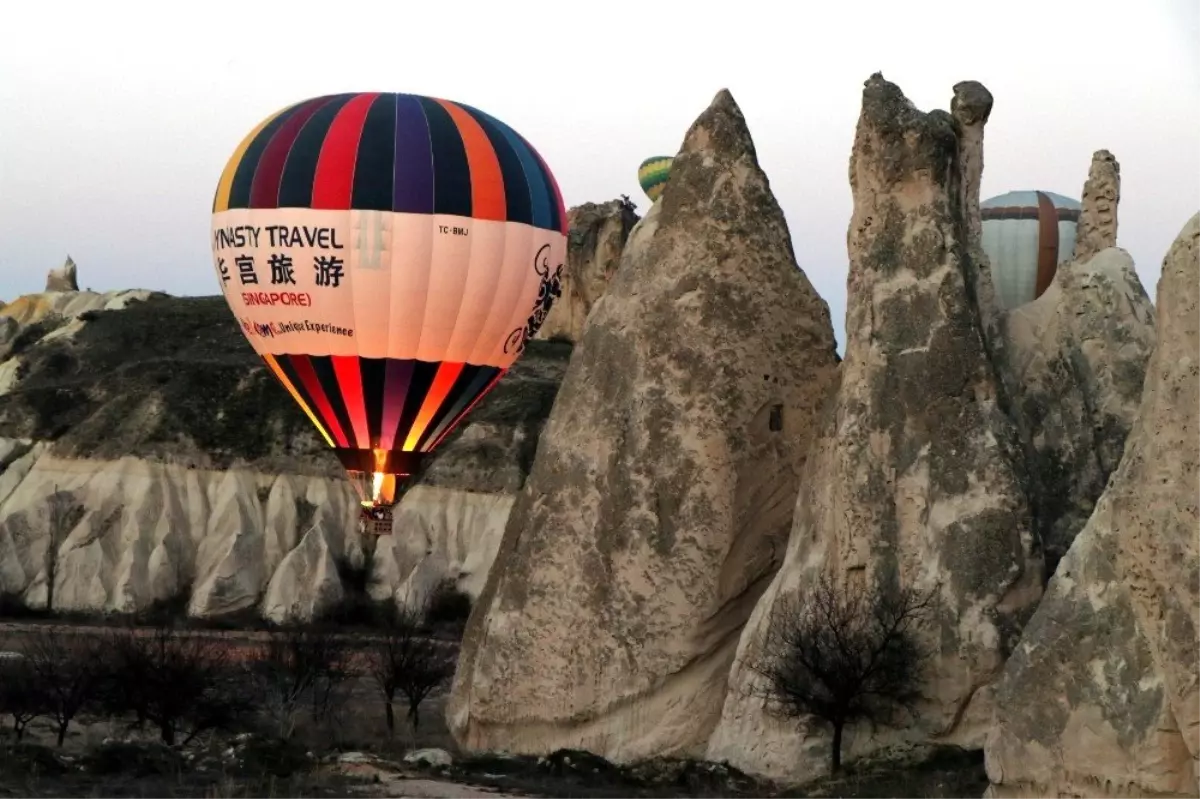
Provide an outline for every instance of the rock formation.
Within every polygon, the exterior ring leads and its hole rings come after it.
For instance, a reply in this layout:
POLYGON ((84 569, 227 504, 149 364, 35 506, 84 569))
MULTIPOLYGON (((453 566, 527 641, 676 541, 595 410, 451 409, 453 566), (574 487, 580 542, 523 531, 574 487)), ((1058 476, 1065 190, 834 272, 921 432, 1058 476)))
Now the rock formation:
POLYGON ((379 540, 374 555, 378 583, 374 590, 377 599, 392 594, 400 603, 416 605, 444 580, 453 580, 457 588, 472 597, 479 597, 496 555, 513 502, 516 489, 480 490, 487 487, 471 481, 472 490, 432 485, 419 485, 411 489, 397 508, 393 536, 379 540))
POLYGON ((812 421, 836 373, 835 342, 827 308, 797 266, 784 218, 761 170, 741 110, 724 90, 688 130, 664 195, 631 232, 617 273, 589 317, 545 429, 530 477, 514 504, 495 563, 467 628, 447 713, 452 732, 464 748, 544 753, 562 747, 584 748, 619 762, 663 753, 700 755, 719 714, 739 629, 776 568, 785 542, 812 421))
POLYGON ((1000 388, 985 347, 972 286, 983 131, 993 98, 981 84, 966 81, 954 87, 953 113, 918 111, 896 86, 877 74, 867 80, 849 170, 855 205, 848 235, 849 260, 846 356, 840 367, 840 386, 820 419, 818 436, 806 461, 785 561, 751 617, 740 642, 721 721, 710 742, 708 756, 752 773, 797 781, 826 771, 829 733, 802 720, 783 720, 764 709, 757 676, 748 667, 778 599, 804 591, 822 571, 840 580, 895 580, 923 591, 940 584, 935 617, 924 633, 933 652, 917 717, 905 730, 848 730, 844 753, 851 756, 903 741, 940 741, 980 746, 991 710, 990 688, 1040 596, 1043 565, 1024 489, 1023 459, 1017 431, 1000 407, 1000 388))
POLYGON ((1004 361, 1018 400, 1014 410, 1027 430, 1031 475, 1030 490, 1037 507, 1037 522, 1051 572, 1089 517, 1120 457, 1140 401, 1147 360, 1154 344, 1154 308, 1126 251, 1115 248, 1118 165, 1110 153, 1100 150, 1093 159, 1078 230, 1089 231, 1085 257, 1060 266, 1050 287, 1039 299, 1011 310, 1004 320, 1007 348, 1004 361))
POLYGON ((63 265, 56 269, 52 269, 48 272, 45 292, 77 292, 79 289, 77 281, 77 268, 75 263, 68 254, 63 265))
POLYGON ((1106 150, 1098 150, 1093 156, 1088 179, 1085 184, 1082 196, 1082 211, 1077 227, 1073 261, 1084 261, 1103 250, 1117 245, 1117 211, 1120 195, 1120 182, 1119 165, 1112 153, 1106 150))
POLYGON ((623 200, 613 200, 602 204, 586 203, 571 209, 568 213, 570 228, 566 266, 561 295, 554 304, 537 336, 543 339, 563 339, 573 342, 578 341, 591 308, 604 292, 618 265, 629 233, 639 219, 632 205, 623 200))
MULTIPOLYGON (((19 298, 0 313, 0 387, 0 590, 40 606, 47 600, 48 498, 56 490, 69 493, 84 508, 84 517, 55 539, 55 608, 129 610, 188 594, 193 615, 215 615, 258 609, 270 617, 309 613, 337 600, 341 587, 337 563, 362 557, 356 529, 356 500, 340 466, 285 391, 270 377, 242 336, 221 298, 172 298, 160 294, 56 292, 19 298)), ((378 597, 407 596, 414 573, 429 583, 453 578, 469 594, 477 594, 499 543, 504 514, 528 472, 543 421, 554 399, 571 347, 537 340, 464 424, 443 443, 423 479, 398 506, 397 535, 379 542, 371 590, 378 597), (421 552, 409 552, 408 531, 421 531, 421 552)))
POLYGON ((1148 365, 1138 414, 1118 466, 1085 528, 1075 539, 1007 665, 998 688, 995 720, 986 745, 987 768, 993 796, 1196 796, 1199 790, 1200 708, 1197 637, 1200 626, 1200 546, 1197 541, 1200 446, 1200 332, 1197 315, 1200 310, 1200 217, 1199 213, 1186 224, 1164 260, 1158 287, 1156 345, 1148 365))

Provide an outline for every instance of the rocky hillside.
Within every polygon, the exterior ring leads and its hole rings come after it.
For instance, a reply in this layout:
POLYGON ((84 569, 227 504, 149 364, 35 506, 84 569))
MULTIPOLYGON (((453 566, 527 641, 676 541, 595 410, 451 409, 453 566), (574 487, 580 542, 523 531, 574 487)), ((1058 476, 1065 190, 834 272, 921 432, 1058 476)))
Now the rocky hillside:
MULTIPOLYGON (((78 292, 73 261, 48 276, 47 292, 18 298, 0 309, 0 540, 7 553, 0 565, 0 590, 37 606, 47 601, 46 564, 56 574, 53 601, 56 609, 133 609, 166 597, 190 592, 192 614, 209 616, 260 606, 269 615, 310 611, 336 599, 341 590, 336 562, 361 558, 355 527, 354 498, 337 461, 246 342, 219 296, 179 298, 148 292, 78 292), (86 510, 72 529, 51 532, 47 499, 60 490, 86 510)), ((413 595, 448 577, 469 593, 477 593, 496 548, 513 494, 523 483, 572 348, 568 336, 531 342, 525 355, 442 446, 397 510, 396 536, 382 540, 374 558, 376 573, 371 590, 377 597, 413 595)), ((587 212, 588 238, 596 247, 613 246, 591 229, 605 226, 606 213, 621 221, 624 207, 617 203, 587 212)), ((613 255, 575 246, 569 278, 580 260, 592 267, 613 255)))
MULTIPOLYGON (((1200 215, 1189 222, 1164 262, 1156 310, 1116 237, 1121 173, 1112 153, 1096 151, 1086 180, 1075 255, 1036 302, 1001 311, 981 239, 979 196, 992 94, 973 80, 954 85, 948 110, 921 111, 878 73, 866 82, 851 154, 845 360, 837 358, 828 307, 796 264, 793 242, 737 102, 723 90, 684 134, 665 192, 640 220, 624 200, 573 208, 568 271, 556 309, 526 355, 442 448, 397 510, 394 532, 373 548, 370 593, 405 602, 449 578, 475 598, 447 711, 449 727, 464 750, 539 755, 577 746, 622 764, 663 755, 711 759, 763 778, 801 783, 825 773, 832 733, 818 718, 767 703, 755 658, 786 602, 812 596, 813 586, 882 583, 928 591, 931 615, 914 629, 930 658, 918 675, 910 715, 844 729, 848 764, 951 745, 985 755, 993 795, 1194 795, 1199 786, 1197 465, 1200 344, 1195 323, 1200 215)), ((221 299, 79 292, 71 263, 51 275, 46 292, 0 306, 0 592, 59 609, 130 609, 186 594, 193 614, 316 612, 343 596, 345 564, 361 566, 370 547, 354 535, 355 500, 336 462, 238 333, 221 299)))

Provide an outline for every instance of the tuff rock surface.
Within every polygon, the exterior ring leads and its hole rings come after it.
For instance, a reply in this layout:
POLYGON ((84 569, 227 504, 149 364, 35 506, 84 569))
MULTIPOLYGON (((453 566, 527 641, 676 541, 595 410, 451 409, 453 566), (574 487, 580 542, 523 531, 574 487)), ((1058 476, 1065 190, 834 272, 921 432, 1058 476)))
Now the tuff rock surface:
POLYGON ((1007 345, 1003 363, 1018 398, 1014 412, 1027 434, 1026 444, 1031 466, 1030 492, 1037 509, 1038 532, 1043 542, 1050 573, 1088 519, 1120 459, 1139 406, 1147 361, 1154 346, 1155 310, 1127 252, 1115 247, 1119 166, 1110 152, 1097 151, 1086 185, 1079 229, 1087 232, 1087 245, 1076 249, 1076 260, 1060 265, 1053 282, 1042 296, 1005 314, 1003 322, 1007 345))
MULTIPOLYGON (((361 564, 364 547, 357 534, 355 497, 337 462, 291 399, 267 372, 235 325, 221 297, 175 298, 148 292, 101 294, 62 291, 18 298, 0 311, 0 591, 38 607, 48 601, 47 573, 54 573, 53 605, 62 610, 134 610, 154 602, 190 595, 189 612, 206 617, 252 610, 277 619, 290 614, 306 615, 335 602, 343 589, 337 565, 342 559, 361 564), (51 538, 46 499, 57 490, 68 493, 84 510, 83 517, 51 538)), ((370 591, 377 597, 418 598, 408 585, 419 574, 423 587, 449 578, 470 594, 477 594, 496 549, 508 504, 529 470, 540 429, 570 355, 570 345, 538 341, 440 449, 418 484, 397 507, 397 534, 376 548, 370 591), (410 531, 421 538, 419 551, 404 536, 410 531)))
POLYGON ((568 216, 570 229, 565 273, 562 281, 561 295, 555 302, 536 337, 544 339, 560 339, 572 342, 578 341, 591 308, 605 291, 620 261, 621 255, 630 232, 639 219, 632 205, 622 198, 600 204, 588 203, 569 209, 568 216))
POLYGON ((1147 366, 1140 406, 1119 464, 1087 524, 1075 539, 1007 665, 998 687, 995 717, 985 750, 992 796, 1196 796, 1199 790, 1200 704, 1197 640, 1200 621, 1200 546, 1197 541, 1200 446, 1200 327, 1200 213, 1190 219, 1165 257, 1158 286, 1156 344, 1147 366))
POLYGON ((56 269, 48 271, 45 292, 77 292, 79 289, 77 281, 77 267, 72 258, 68 255, 63 265, 56 269))
POLYGON ((1082 212, 1077 225, 1073 261, 1085 261, 1102 250, 1117 246, 1118 208, 1120 197, 1120 175, 1119 164, 1113 154, 1106 149, 1094 152, 1088 178, 1082 192, 1082 212))
POLYGON ((811 423, 835 374, 835 343, 827 308, 796 264, 784 217, 760 168, 744 117, 730 94, 722 90, 687 132, 664 195, 630 233, 618 271, 589 316, 544 432, 530 478, 515 500, 496 560, 467 627, 446 716, 461 747, 540 754, 564 747, 587 749, 616 762, 669 753, 699 755, 720 713, 727 673, 741 627, 777 566, 787 535, 811 423))
POLYGON ((822 571, 840 580, 889 579, 926 591, 939 584, 935 614, 922 634, 935 655, 927 671, 917 715, 906 729, 849 729, 843 751, 851 757, 898 743, 943 742, 980 746, 991 711, 991 687, 1041 594, 1043 565, 1024 489, 1023 459, 1018 432, 1000 407, 1001 389, 989 359, 974 291, 978 229, 978 184, 982 168, 982 137, 993 99, 982 85, 969 81, 954 86, 953 113, 918 111, 897 87, 876 73, 866 82, 849 172, 855 203, 848 234, 849 260, 846 356, 840 367, 840 385, 818 423, 818 435, 804 465, 791 535, 783 565, 753 612, 741 638, 720 723, 708 746, 708 758, 775 779, 805 780, 827 769, 829 738, 825 727, 777 717, 763 705, 758 677, 745 665, 756 653, 777 601, 807 588, 822 571))

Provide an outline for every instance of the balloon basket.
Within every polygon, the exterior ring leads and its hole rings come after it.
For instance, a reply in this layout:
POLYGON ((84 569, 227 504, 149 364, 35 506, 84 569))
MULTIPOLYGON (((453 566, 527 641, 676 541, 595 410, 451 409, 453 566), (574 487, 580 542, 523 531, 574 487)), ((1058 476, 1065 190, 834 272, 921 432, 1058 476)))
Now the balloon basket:
POLYGON ((393 518, 393 506, 376 506, 374 507, 364 507, 360 519, 360 531, 365 535, 372 535, 377 536, 388 535, 392 534, 393 518))

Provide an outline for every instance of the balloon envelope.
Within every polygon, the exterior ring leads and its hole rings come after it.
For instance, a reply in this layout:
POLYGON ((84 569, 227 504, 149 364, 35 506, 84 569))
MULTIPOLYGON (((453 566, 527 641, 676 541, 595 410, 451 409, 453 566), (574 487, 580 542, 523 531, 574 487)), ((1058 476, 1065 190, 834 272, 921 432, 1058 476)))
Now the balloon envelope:
POLYGON ((674 157, 666 156, 656 156, 643 160, 638 169, 638 180, 642 188, 653 204, 660 197, 669 176, 670 168, 674 157))
POLYGON ((562 196, 551 172, 534 148, 510 127, 480 110, 442 99, 397 93, 350 93, 313 98, 286 107, 261 122, 236 148, 218 183, 211 214, 214 267, 224 295, 249 342, 337 454, 366 504, 391 504, 397 478, 412 474, 423 454, 431 452, 518 357, 558 295, 568 227, 562 196))
POLYGON ((982 226, 982 246, 989 259, 998 302, 1005 309, 1011 309, 1032 301, 1041 295, 1051 283, 1058 265, 1072 258, 1077 223, 1081 206, 1078 201, 1050 191, 1012 191, 980 202, 982 226))

